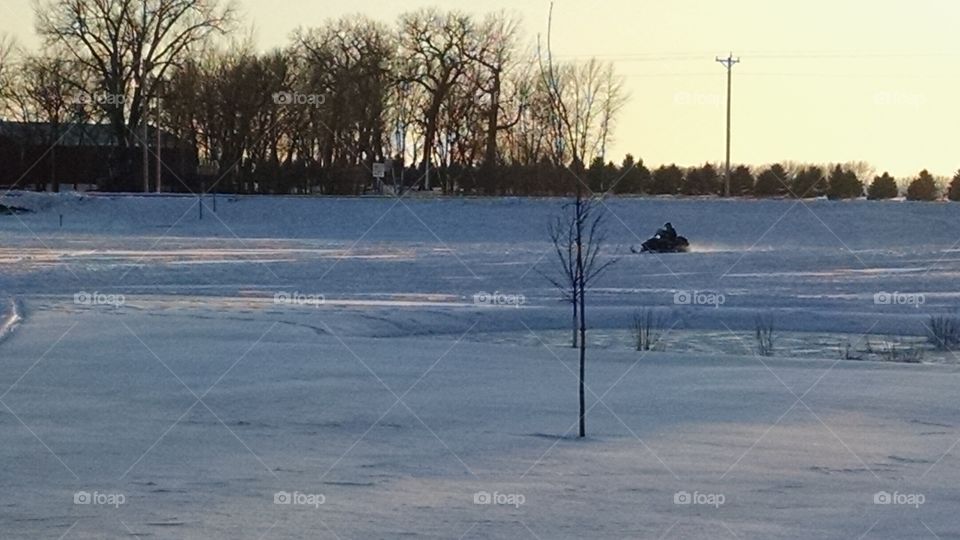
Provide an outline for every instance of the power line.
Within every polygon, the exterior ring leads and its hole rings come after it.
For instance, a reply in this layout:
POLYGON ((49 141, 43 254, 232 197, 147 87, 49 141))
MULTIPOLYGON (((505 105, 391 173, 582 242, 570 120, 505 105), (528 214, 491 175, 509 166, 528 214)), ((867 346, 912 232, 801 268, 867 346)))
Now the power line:
MULTIPOLYGON (((894 58, 955 58, 960 57, 960 51, 951 52, 941 51, 917 52, 913 53, 905 52, 856 52, 834 51, 755 51, 742 53, 743 57, 761 60, 773 59, 778 60, 805 60, 809 59, 824 60, 854 60, 873 59, 882 60, 894 58)), ((584 53, 557 55, 557 58, 570 59, 586 59, 593 58, 621 62, 659 62, 682 61, 703 61, 704 57, 713 53, 705 52, 703 53, 600 53, 592 54, 584 53)))
MULTIPOLYGON (((906 79, 957 79, 960 75, 945 73, 936 74, 928 73, 855 73, 839 72, 835 73, 823 72, 761 72, 741 71, 738 76, 745 77, 800 77, 823 78, 878 78, 889 79, 893 78, 906 79)), ((716 72, 649 72, 647 73, 629 73, 619 75, 627 78, 657 78, 680 77, 716 77, 716 72)))
POLYGON ((764 53, 762 52, 745 54, 752 59, 776 59, 780 60, 801 59, 812 59, 823 60, 836 59, 840 60, 847 59, 873 59, 908 58, 943 58, 960 57, 960 52, 917 52, 913 53, 905 52, 804 52, 799 51, 795 52, 764 53))

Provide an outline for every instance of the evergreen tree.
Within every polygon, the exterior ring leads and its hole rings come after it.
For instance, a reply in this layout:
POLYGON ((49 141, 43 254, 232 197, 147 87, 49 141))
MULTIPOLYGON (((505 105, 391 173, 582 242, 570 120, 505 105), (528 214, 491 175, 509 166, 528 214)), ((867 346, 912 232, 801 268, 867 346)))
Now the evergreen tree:
POLYGON ((782 196, 787 193, 788 180, 788 176, 787 172, 783 166, 779 164, 774 164, 758 176, 754 189, 754 194, 758 197, 767 197, 782 196))
POLYGON ((845 170, 838 163, 831 173, 828 181, 829 185, 827 194, 830 199, 845 199, 862 197, 863 192, 863 184, 858 178, 855 172, 849 170, 845 170))
POLYGON ((950 201, 960 201, 960 169, 958 171, 950 183, 947 196, 950 201))
POLYGON ((793 196, 799 198, 819 197, 826 194, 828 185, 822 168, 810 165, 799 171, 791 185, 791 191, 793 196))
POLYGON ((927 170, 923 170, 916 179, 913 180, 908 187, 906 198, 912 201, 933 201, 939 199, 939 190, 933 177, 927 170))
POLYGON ((643 165, 643 161, 636 162, 634 158, 631 154, 627 154, 621 166, 619 173, 619 182, 613 187, 614 193, 630 193, 637 194, 645 192, 649 186, 650 180, 650 171, 643 165))
POLYGON ((672 194, 676 194, 683 180, 683 173, 675 164, 668 166, 661 166, 653 172, 650 193, 655 195, 672 194))
POLYGON ((603 193, 605 194, 611 192, 620 177, 621 173, 616 164, 611 161, 604 166, 604 172, 603 193))
POLYGON ((730 184, 730 192, 732 196, 744 196, 753 194, 755 178, 749 168, 741 165, 731 171, 730 184))
POLYGON ((604 185, 606 183, 612 183, 614 179, 610 178, 609 180, 605 179, 605 167, 603 157, 597 156, 592 161, 586 173, 586 181, 591 192, 601 194, 605 192, 604 185))
POLYGON ((683 181, 681 189, 681 194, 694 196, 701 195, 719 194, 721 191, 721 180, 716 169, 708 163, 703 166, 690 169, 687 173, 683 181))
POLYGON ((895 179, 885 172, 880 176, 875 177, 868 189, 867 198, 871 200, 881 200, 894 198, 899 194, 897 185, 895 179))

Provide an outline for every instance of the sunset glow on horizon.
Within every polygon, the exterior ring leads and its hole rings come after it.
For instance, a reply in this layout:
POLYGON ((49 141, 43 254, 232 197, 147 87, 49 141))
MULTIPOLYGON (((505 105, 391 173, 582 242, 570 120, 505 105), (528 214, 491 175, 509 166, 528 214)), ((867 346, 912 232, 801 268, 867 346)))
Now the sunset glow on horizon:
MULTIPOLYGON (((927 168, 937 176, 952 176, 960 167, 956 130, 960 122, 960 47, 954 34, 960 18, 960 3, 951 0, 811 1, 800 3, 736 0, 721 3, 696 0, 607 0, 599 10, 595 3, 558 0, 554 7, 553 49, 557 58, 583 60, 592 56, 613 62, 617 73, 625 78, 629 101, 618 118, 614 144, 606 159, 618 162, 629 152, 651 166, 674 163, 684 166, 724 162, 726 71, 714 58, 730 52, 741 60, 733 72, 733 162, 756 166, 783 161, 822 163, 867 161, 878 174, 886 170, 901 180, 927 168)), ((324 20, 357 12, 390 23, 401 13, 427 6, 478 13, 505 10, 515 12, 523 19, 524 42, 533 58, 538 34, 546 34, 549 1, 543 0, 469 2, 464 0, 413 0, 386 4, 372 0, 341 2, 240 0, 236 4, 261 50, 285 46, 295 28, 319 25, 324 20)), ((2 0, 5 8, 0 28, 28 50, 38 48, 31 0, 2 0)))

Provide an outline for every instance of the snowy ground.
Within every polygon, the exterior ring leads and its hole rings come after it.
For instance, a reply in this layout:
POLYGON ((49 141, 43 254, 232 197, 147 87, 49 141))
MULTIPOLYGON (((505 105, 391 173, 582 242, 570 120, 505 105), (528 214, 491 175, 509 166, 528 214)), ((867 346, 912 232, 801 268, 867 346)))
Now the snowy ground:
POLYGON ((611 249, 622 258, 597 285, 588 314, 596 336, 587 371, 590 438, 576 440, 576 356, 564 345, 569 314, 539 272, 553 269, 545 226, 561 206, 558 200, 446 200, 221 198, 199 221, 195 198, 12 194, 0 203, 36 211, 0 217, 0 481, 0 530, 4 538, 686 538, 960 538, 958 363, 953 355, 927 356, 921 365, 843 360, 831 340, 891 337, 919 344, 929 316, 958 308, 960 209, 957 205, 857 202, 609 200, 611 249), (629 328, 635 311, 653 306, 666 322, 665 351, 643 354, 629 350, 629 328), (694 242, 694 254, 634 257, 628 251, 667 219, 694 242), (773 317, 783 338, 775 358, 756 358, 750 336, 758 312, 773 317), (524 299, 520 308, 476 304, 484 293, 524 299))

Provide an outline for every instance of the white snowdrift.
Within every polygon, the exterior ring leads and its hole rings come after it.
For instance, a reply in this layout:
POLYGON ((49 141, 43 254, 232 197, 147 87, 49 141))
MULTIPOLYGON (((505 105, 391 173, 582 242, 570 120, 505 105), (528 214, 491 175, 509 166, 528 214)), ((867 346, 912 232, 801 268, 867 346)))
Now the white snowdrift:
MULTIPOLYGON (((960 473, 956 398, 960 369, 956 364, 918 365, 693 353, 638 353, 623 347, 594 348, 588 355, 588 440, 572 438, 576 420, 576 354, 548 337, 566 331, 570 312, 535 269, 550 269, 544 227, 562 200, 383 200, 223 197, 201 223, 191 197, 57 196, 18 193, 7 202, 38 211, 0 218, 0 297, 17 297, 28 316, 0 346, 1 530, 9 538, 167 538, 911 538, 960 536, 956 491, 960 473), (476 303, 500 295, 524 296, 519 308, 476 303), (529 334, 525 342, 495 336, 529 334)), ((690 335, 750 331, 756 313, 773 312, 784 330, 921 334, 926 316, 955 310, 960 222, 956 205, 757 201, 609 201, 612 246, 625 248, 668 219, 704 250, 672 257, 625 257, 599 282, 590 302, 589 323, 600 331, 628 328, 638 307, 653 306, 690 335), (678 301, 699 291, 725 295, 720 306, 678 301), (923 304, 876 301, 884 293, 914 294, 923 304)))

